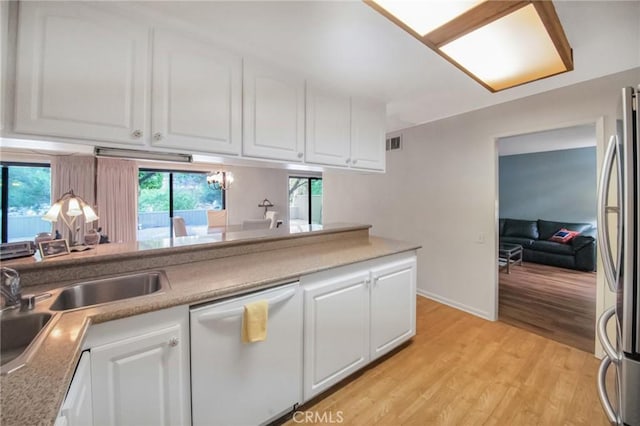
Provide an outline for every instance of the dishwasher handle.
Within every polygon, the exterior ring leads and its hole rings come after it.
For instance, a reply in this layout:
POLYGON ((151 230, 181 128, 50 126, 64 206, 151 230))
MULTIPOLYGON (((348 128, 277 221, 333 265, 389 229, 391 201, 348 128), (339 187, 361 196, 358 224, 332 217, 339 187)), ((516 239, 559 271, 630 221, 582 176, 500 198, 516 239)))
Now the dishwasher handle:
MULTIPOLYGON (((217 320, 239 315, 244 314, 244 306, 233 308, 225 310, 205 313, 198 316, 198 321, 202 323, 203 322, 208 322, 213 320, 217 320)), ((276 304, 283 302, 291 298, 296 294, 297 288, 293 288, 286 291, 279 295, 267 300, 269 307, 271 307, 276 304)))

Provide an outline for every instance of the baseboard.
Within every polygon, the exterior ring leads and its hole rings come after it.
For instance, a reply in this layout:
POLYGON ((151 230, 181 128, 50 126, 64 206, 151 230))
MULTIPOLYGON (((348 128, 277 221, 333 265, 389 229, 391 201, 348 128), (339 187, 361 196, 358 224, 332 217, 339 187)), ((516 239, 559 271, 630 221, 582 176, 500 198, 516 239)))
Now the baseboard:
POLYGON ((482 318, 491 321, 496 321, 488 313, 460 303, 443 297, 424 290, 418 288, 416 291, 419 296, 427 298, 449 306, 463 311, 482 318))

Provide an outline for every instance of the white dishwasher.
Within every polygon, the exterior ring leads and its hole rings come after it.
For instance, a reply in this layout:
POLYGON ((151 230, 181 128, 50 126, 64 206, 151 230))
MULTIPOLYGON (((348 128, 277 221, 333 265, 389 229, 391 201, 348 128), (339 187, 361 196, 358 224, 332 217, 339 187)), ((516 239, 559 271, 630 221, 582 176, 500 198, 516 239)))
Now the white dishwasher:
POLYGON ((192 308, 190 314, 191 344, 192 425, 247 426, 264 424, 292 410, 302 399, 302 296, 298 281, 272 289, 192 308), (241 333, 244 304, 267 299, 268 304, 267 337, 265 341, 252 343, 241 343, 241 333))

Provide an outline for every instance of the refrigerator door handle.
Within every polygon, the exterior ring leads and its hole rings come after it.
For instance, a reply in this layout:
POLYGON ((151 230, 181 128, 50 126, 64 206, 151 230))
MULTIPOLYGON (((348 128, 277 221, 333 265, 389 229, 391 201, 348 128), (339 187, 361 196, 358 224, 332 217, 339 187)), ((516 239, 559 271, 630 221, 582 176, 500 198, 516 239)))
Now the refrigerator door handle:
MULTIPOLYGON (((616 212, 620 214, 619 209, 613 208, 606 205, 609 193, 609 185, 612 171, 615 164, 615 160, 617 153, 617 135, 612 135, 606 152, 598 190, 597 218, 598 222, 598 234, 602 256, 605 276, 607 283, 611 291, 616 291, 617 279, 617 272, 611 251, 610 242, 610 235, 608 227, 608 213, 616 212)), ((621 238, 620 233, 620 229, 618 229, 618 246, 620 249, 621 238)))
POLYGON ((621 356, 618 353, 613 345, 610 341, 606 329, 607 325, 609 321, 615 314, 615 305, 605 311, 600 317, 597 324, 597 333, 599 340, 602 345, 608 359, 613 362, 617 363, 621 360, 621 356))
POLYGON ((606 355, 602 360, 598 371, 597 384, 598 394, 602 405, 606 415, 611 424, 618 425, 622 425, 621 419, 618 413, 616 413, 610 401, 606 387, 606 373, 611 364, 611 360, 606 355))

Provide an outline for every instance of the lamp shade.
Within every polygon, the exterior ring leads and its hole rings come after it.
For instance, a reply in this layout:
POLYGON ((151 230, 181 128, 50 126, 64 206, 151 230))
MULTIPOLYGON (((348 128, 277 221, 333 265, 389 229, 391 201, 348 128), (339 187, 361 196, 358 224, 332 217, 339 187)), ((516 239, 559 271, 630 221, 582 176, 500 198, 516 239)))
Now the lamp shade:
POLYGON ((61 202, 57 202, 52 205, 48 211, 42 218, 43 220, 51 222, 57 222, 57 220, 62 208, 62 204, 61 202))
POLYGON ((78 199, 74 197, 75 198, 70 198, 68 202, 68 209, 66 213, 69 216, 73 217, 82 215, 83 213, 80 207, 80 205, 78 199))
POLYGON ((82 206, 82 210, 84 214, 86 223, 89 223, 99 219, 95 212, 89 205, 85 204, 82 206))

